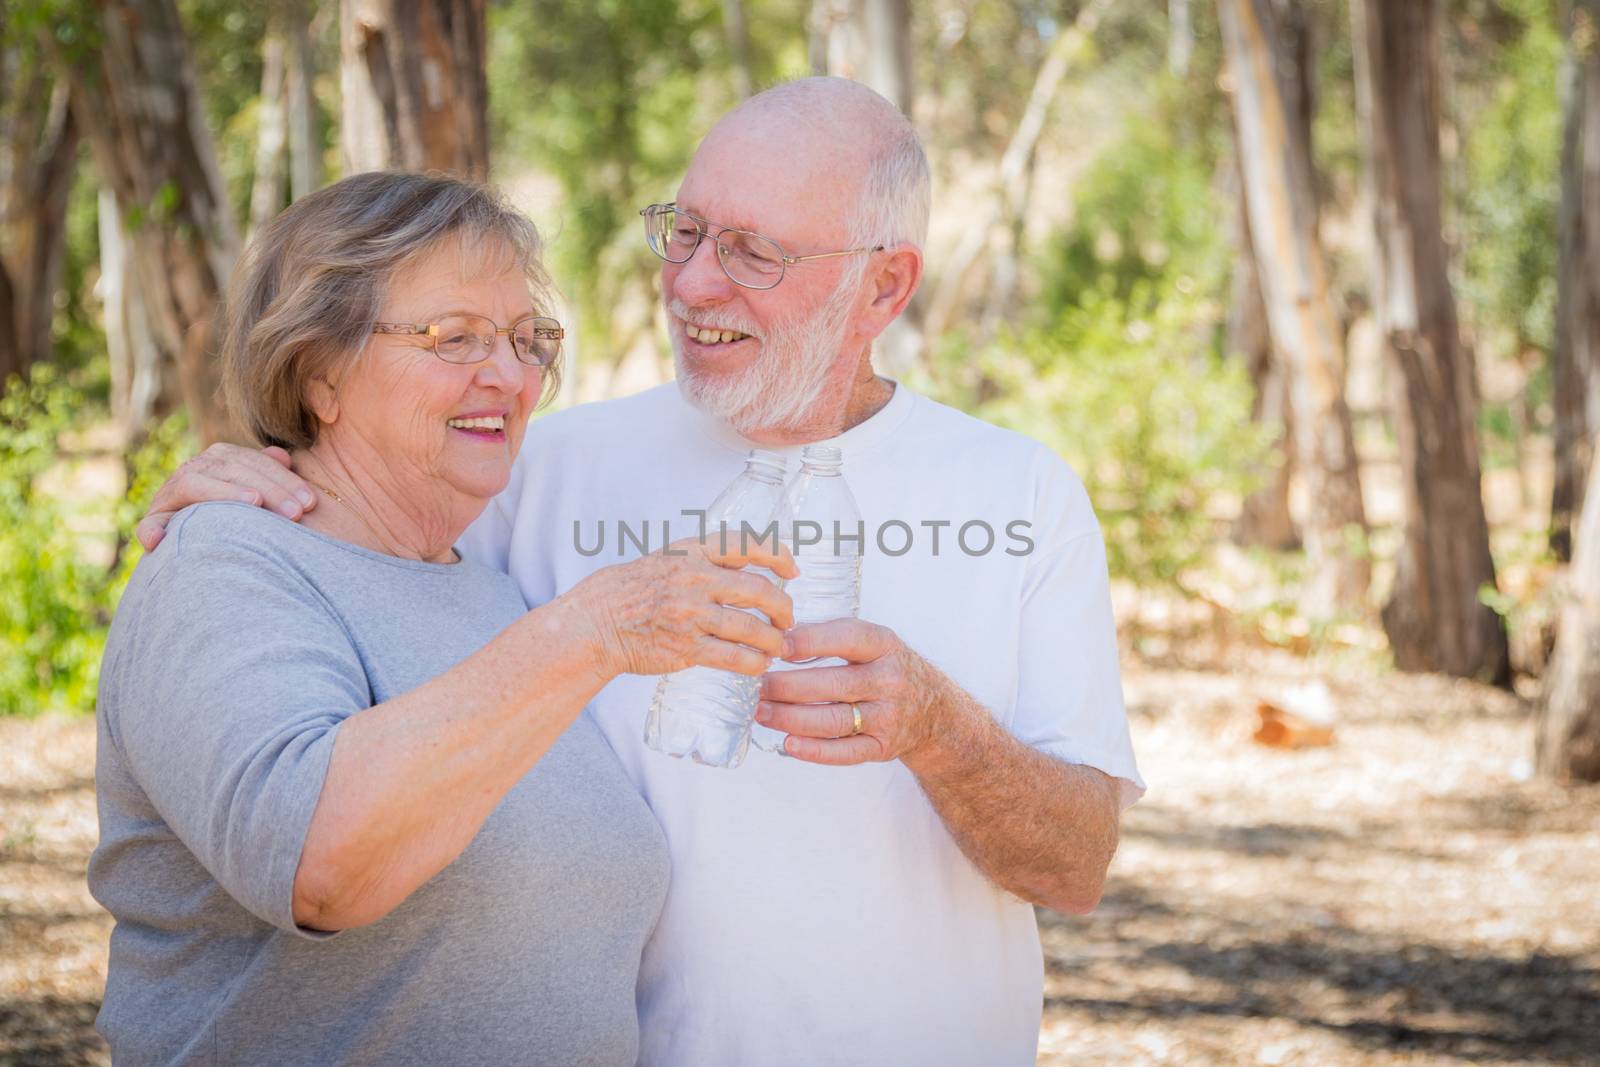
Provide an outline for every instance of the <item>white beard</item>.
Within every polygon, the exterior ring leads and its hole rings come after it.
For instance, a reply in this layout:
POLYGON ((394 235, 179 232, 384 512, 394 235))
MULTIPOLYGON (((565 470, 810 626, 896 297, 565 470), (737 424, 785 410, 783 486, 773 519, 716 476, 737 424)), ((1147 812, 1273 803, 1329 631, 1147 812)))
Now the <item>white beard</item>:
POLYGON ((712 325, 745 333, 756 339, 761 348, 753 361, 737 374, 720 380, 690 371, 683 358, 681 335, 674 329, 672 336, 677 383, 686 401, 706 414, 729 424, 737 433, 749 437, 753 432, 802 429, 822 395, 837 361, 850 318, 850 312, 863 271, 849 268, 827 300, 814 312, 773 326, 763 339, 751 324, 725 312, 701 316, 676 299, 669 306, 670 313, 683 321, 699 325, 712 325))

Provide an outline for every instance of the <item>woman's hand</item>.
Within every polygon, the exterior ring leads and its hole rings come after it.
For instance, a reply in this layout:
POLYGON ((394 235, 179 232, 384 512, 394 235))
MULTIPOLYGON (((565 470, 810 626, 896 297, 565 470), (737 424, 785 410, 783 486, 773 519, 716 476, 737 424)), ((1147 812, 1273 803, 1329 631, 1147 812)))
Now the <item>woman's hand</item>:
POLYGON ((789 549, 767 542, 723 546, 714 541, 684 539, 646 557, 595 572, 564 595, 590 624, 602 678, 607 681, 620 673, 665 674, 698 664, 755 676, 762 674, 781 650, 784 631, 793 625, 791 599, 766 577, 739 569, 748 566, 765 567, 787 580, 799 574, 789 549), (740 608, 752 608, 766 615, 764 619, 740 608))

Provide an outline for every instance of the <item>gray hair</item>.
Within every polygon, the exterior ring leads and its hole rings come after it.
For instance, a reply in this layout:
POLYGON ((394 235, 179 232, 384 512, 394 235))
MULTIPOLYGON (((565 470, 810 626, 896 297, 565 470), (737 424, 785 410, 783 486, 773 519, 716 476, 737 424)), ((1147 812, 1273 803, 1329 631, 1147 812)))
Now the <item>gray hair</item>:
MULTIPOLYGON (((266 225, 243 254, 232 276, 224 311, 222 378, 225 397, 241 423, 261 444, 293 449, 309 447, 317 438, 321 424, 307 403, 306 386, 315 378, 326 377, 365 350, 389 285, 396 273, 451 239, 484 255, 505 255, 525 274, 536 311, 548 314, 550 283, 541 262, 542 243, 534 225, 491 187, 447 177, 383 171, 355 175, 301 198, 266 225)), ((545 403, 559 387, 560 362, 545 368, 545 403)))
POLYGON ((885 141, 877 146, 869 163, 862 191, 850 229, 852 245, 864 247, 889 246, 905 241, 925 249, 929 222, 931 191, 930 167, 921 142, 910 123, 898 115, 900 130, 892 129, 885 141))

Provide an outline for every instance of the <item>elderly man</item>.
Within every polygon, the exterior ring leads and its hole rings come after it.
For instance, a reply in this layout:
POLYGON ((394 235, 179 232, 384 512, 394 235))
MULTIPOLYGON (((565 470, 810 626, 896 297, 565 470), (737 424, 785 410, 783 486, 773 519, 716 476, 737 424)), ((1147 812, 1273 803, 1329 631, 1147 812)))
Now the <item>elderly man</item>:
MULTIPOLYGON (((735 772, 711 770, 646 751, 640 734, 654 679, 628 674, 606 687, 590 709, 666 832, 674 868, 665 911, 645 952, 637 991, 645 1064, 1020 1064, 1034 1061, 1041 1010, 1042 960, 1031 902, 1078 914, 1095 907, 1117 842, 1120 811, 1141 793, 1122 702, 1103 544, 1090 503, 1074 474, 1042 445, 923 398, 873 372, 871 343, 905 308, 921 278, 930 186, 926 159, 911 125, 883 98, 847 80, 805 79, 759 94, 722 119, 698 148, 674 202, 645 211, 651 246, 663 258, 662 289, 678 381, 623 399, 577 407, 534 422, 509 486, 461 542, 462 553, 509 572, 532 604, 557 596, 623 551, 614 538, 593 551, 599 523, 677 521, 732 479, 752 443, 786 452, 823 439, 839 446, 866 528, 861 617, 792 630, 786 658, 840 657, 848 664, 768 674, 757 719, 787 734, 786 757, 757 751, 735 772)), ((263 454, 216 446, 166 486, 143 532, 157 537, 164 513, 203 497, 247 492, 295 517, 314 500, 293 477, 263 454)))

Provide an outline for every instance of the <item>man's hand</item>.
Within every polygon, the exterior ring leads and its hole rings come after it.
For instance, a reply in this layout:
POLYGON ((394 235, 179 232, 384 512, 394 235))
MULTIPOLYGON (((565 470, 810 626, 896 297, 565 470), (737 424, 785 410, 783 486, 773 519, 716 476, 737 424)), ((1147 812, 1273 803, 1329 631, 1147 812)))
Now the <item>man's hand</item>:
POLYGON ((799 760, 836 765, 899 759, 912 774, 965 855, 990 880, 1024 900, 1073 913, 1087 913, 1098 902, 1117 842, 1120 810, 1117 780, 1092 767, 1067 763, 1022 743, 951 679, 910 649, 889 629, 850 618, 796 628, 789 633, 783 656, 791 660, 814 656, 837 656, 849 664, 766 674, 756 719, 788 734, 784 751, 799 760), (851 701, 861 710, 861 733, 851 736, 855 721, 851 701))
POLYGON ((791 661, 817 657, 838 657, 848 664, 772 672, 764 677, 756 721, 786 733, 785 752, 798 759, 829 765, 845 765, 901 759, 917 754, 942 727, 939 720, 951 702, 943 698, 946 677, 906 646, 891 629, 856 619, 842 619, 794 628, 787 636, 784 658, 791 661), (852 736, 855 720, 852 703, 860 710, 861 730, 852 736))
POLYGON ((267 507, 295 521, 316 506, 317 498, 310 485, 290 470, 290 455, 280 447, 269 447, 259 450, 219 442, 182 464, 155 494, 149 510, 136 529, 136 536, 147 552, 153 550, 164 537, 167 524, 176 513, 189 505, 210 501, 236 501, 267 507))

